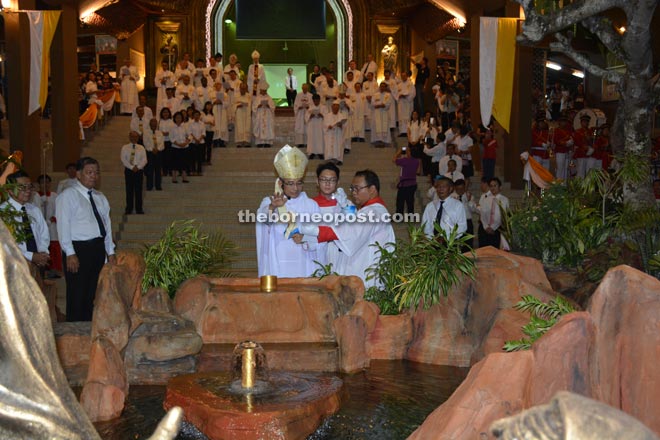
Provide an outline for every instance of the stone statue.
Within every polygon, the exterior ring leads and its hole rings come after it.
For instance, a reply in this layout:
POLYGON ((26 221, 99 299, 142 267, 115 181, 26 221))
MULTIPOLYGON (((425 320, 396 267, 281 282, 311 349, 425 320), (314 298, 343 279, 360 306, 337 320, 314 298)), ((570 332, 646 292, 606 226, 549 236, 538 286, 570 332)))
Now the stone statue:
MULTIPOLYGON (((0 333, 0 357, 1 361, 0 376, 0 439, 7 440, 29 439, 36 440, 80 440, 101 439, 78 402, 68 383, 58 358, 51 322, 45 298, 30 275, 27 264, 6 227, 0 221, 0 333)), ((179 432, 182 416, 181 408, 173 408, 161 422, 151 440, 173 440, 179 432)))
POLYGON ((384 70, 388 70, 393 73, 396 73, 397 69, 398 50, 397 46, 393 42, 393 37, 389 36, 386 44, 381 51, 381 54, 383 62, 383 66, 384 70))
POLYGON ((534 407, 514 416, 502 419, 493 423, 491 430, 495 438, 506 440, 522 439, 535 440, 658 440, 657 436, 643 424, 631 416, 606 404, 572 393, 563 391, 557 393, 553 399, 548 404, 534 407))

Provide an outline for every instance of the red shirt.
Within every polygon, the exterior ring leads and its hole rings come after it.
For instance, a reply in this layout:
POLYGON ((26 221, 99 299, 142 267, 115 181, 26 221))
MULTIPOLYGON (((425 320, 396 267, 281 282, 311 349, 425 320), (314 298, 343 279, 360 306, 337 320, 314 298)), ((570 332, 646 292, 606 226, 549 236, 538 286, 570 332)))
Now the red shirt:
POLYGON ((569 147, 565 144, 571 140, 573 135, 572 130, 561 129, 563 128, 556 128, 554 134, 553 141, 555 145, 555 151, 558 153, 568 153, 569 147))
POLYGON ((533 156, 537 156, 543 159, 547 159, 549 157, 547 148, 542 145, 548 143, 549 135, 548 130, 544 130, 532 129, 532 142, 531 153, 533 156))
POLYGON ((592 146, 593 138, 593 130, 589 128, 581 128, 576 131, 574 136, 575 146, 574 158, 578 159, 581 158, 587 158, 587 150, 592 146))
POLYGON ((496 159, 497 148, 498 146, 497 142, 495 139, 491 139, 488 143, 484 145, 483 159, 496 159))
POLYGON ((609 146, 609 137, 605 136, 599 136, 595 141, 593 146, 594 150, 592 157, 599 160, 603 159, 606 153, 609 146))
POLYGON ((337 205, 337 200, 335 199, 327 199, 326 197, 319 193, 317 196, 312 199, 313 200, 320 206, 318 207, 332 207, 337 205))

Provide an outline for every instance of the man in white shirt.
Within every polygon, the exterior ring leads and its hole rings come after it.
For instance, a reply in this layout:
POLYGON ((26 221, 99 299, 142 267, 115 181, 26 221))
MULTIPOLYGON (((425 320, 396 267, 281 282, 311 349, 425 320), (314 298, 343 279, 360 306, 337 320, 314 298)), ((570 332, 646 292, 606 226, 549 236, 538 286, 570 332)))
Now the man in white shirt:
POLYGON ((340 102, 334 102, 331 107, 331 110, 325 114, 323 122, 324 134, 324 159, 329 160, 338 165, 343 165, 344 145, 344 133, 347 116, 340 111, 340 102))
POLYGON ((367 78, 368 73, 372 73, 372 74, 375 79, 376 75, 378 66, 377 65, 373 58, 373 54, 368 54, 367 56, 367 60, 363 65, 361 70, 362 78, 367 78))
POLYGON ((453 171, 462 172, 462 157, 456 154, 456 148, 455 144, 450 144, 446 146, 447 154, 440 158, 438 162, 438 168, 437 172, 441 175, 445 175, 449 170, 448 162, 451 160, 455 161, 456 165, 456 169, 453 171))
POLYGON ((465 176, 459 171, 457 171, 456 166, 456 160, 452 159, 450 159, 447 163, 448 171, 442 175, 448 178, 453 181, 451 182, 455 182, 458 180, 465 180, 465 176))
POLYGON ((135 110, 135 116, 131 117, 130 130, 138 134, 138 143, 140 143, 142 138, 144 129, 146 128, 150 119, 145 118, 145 111, 143 106, 138 106, 135 110))
POLYGON ((201 111, 202 111, 206 102, 213 102, 215 95, 215 90, 214 86, 209 86, 207 77, 202 77, 200 80, 200 86, 196 88, 195 95, 195 109, 201 111))
POLYGON ((146 128, 143 137, 143 145, 147 153, 147 166, 145 167, 146 181, 146 187, 147 191, 153 190, 155 184, 155 189, 159 191, 163 189, 161 184, 162 178, 162 161, 164 146, 164 138, 163 134, 158 128, 158 119, 152 118, 149 123, 149 127, 146 128))
POLYGON ((174 73, 169 70, 169 63, 166 61, 161 62, 162 70, 157 73, 154 79, 154 85, 158 87, 157 96, 156 113, 160 114, 161 107, 162 108, 167 97, 166 94, 166 89, 174 87, 175 81, 174 73))
POLYGON ((480 222, 478 234, 479 243, 479 247, 492 246, 498 249, 500 248, 501 240, 500 228, 502 224, 502 216, 501 211, 509 209, 509 199, 500 193, 501 185, 501 181, 497 178, 492 178, 489 182, 490 191, 481 196, 478 206, 480 214, 480 222))
POLYGON ((9 198, 4 203, 0 204, 0 210, 10 209, 16 211, 15 220, 21 224, 22 230, 20 235, 24 238, 21 242, 17 242, 18 247, 26 260, 33 263, 41 269, 45 269, 48 265, 50 261, 49 247, 50 243, 50 237, 48 225, 41 210, 36 206, 29 202, 32 197, 33 189, 29 176, 24 171, 18 171, 7 176, 7 183, 17 185, 8 192, 9 198))
POLYGON ((110 206, 104 195, 94 189, 99 179, 100 173, 98 161, 90 157, 82 157, 77 164, 78 182, 58 195, 56 202, 56 213, 58 234, 64 257, 67 294, 66 309, 67 321, 90 321, 92 317, 94 299, 99 275, 107 256, 108 262, 112 264, 116 263, 110 216, 110 206))
POLYGON ((312 98, 312 103, 307 110, 305 118, 306 122, 307 146, 307 154, 310 160, 317 157, 322 158, 324 153, 324 135, 323 131, 324 121, 324 117, 326 113, 325 107, 321 105, 321 99, 318 94, 314 94, 312 98))
POLYGON ((423 213, 422 222, 425 235, 429 238, 433 238, 437 233, 434 226, 437 224, 448 237, 456 227, 458 236, 465 233, 467 229, 467 224, 465 210, 462 203, 451 196, 454 189, 454 183, 449 179, 445 177, 441 177, 435 180, 434 185, 438 198, 428 203, 423 213))
POLYGON ((58 183, 57 190, 57 194, 61 194, 67 187, 75 185, 78 181, 76 176, 77 172, 75 163, 68 163, 65 168, 66 173, 68 177, 62 180, 58 183))
MULTIPOLYGON (((472 236, 474 235, 473 218, 473 214, 478 212, 477 206, 474 198, 471 193, 467 190, 465 181, 459 179, 454 182, 454 192, 451 196, 462 202, 465 212, 467 224, 467 228, 466 233, 472 236)), ((471 249, 473 248, 473 244, 474 238, 470 238, 465 244, 471 249)), ((467 247, 464 251, 468 251, 467 247)))
POLYGON ((285 78, 286 95, 287 103, 288 107, 292 107, 294 103, 296 98, 298 85, 296 76, 293 73, 293 69, 288 67, 287 71, 287 75, 285 78))
POLYGON ((147 164, 147 155, 144 147, 138 143, 139 137, 138 132, 132 131, 129 134, 129 143, 121 147, 120 157, 121 161, 125 168, 124 170, 126 193, 126 205, 125 214, 133 214, 134 203, 137 214, 144 214, 142 207, 142 187, 144 168, 147 164))
POLYGON ((357 69, 357 64, 355 60, 350 60, 349 63, 349 69, 345 72, 343 80, 346 82, 352 81, 357 82, 361 82, 362 78, 362 73, 361 71, 357 69), (351 73, 353 78, 349 78, 349 73, 351 73))

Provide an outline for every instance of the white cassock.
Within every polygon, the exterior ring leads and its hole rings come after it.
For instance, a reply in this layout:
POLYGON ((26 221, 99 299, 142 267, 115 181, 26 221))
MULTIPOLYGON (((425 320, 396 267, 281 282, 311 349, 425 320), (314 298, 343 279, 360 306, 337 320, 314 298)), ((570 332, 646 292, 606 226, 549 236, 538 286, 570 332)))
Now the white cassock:
POLYGON ((214 104, 213 106, 214 124, 214 134, 213 139, 227 141, 229 140, 227 114, 228 100, 226 94, 221 86, 219 90, 214 90, 211 99, 214 104))
POLYGON ((348 78, 347 76, 349 72, 353 72, 353 83, 356 82, 362 82, 362 71, 356 69, 354 70, 350 69, 346 71, 344 75, 343 80, 345 83, 348 83, 348 78))
POLYGON ((273 144, 275 136, 274 131, 274 115, 275 105, 273 99, 268 95, 258 95, 252 99, 253 132, 256 144, 273 144))
POLYGON ((362 87, 362 92, 365 96, 367 104, 365 108, 365 130, 371 130, 372 127, 373 111, 370 100, 375 93, 379 93, 379 89, 378 84, 374 81, 364 81, 362 87))
POLYGON ((176 82, 181 81, 181 77, 184 75, 188 75, 192 82, 192 80, 195 72, 195 68, 191 65, 193 64, 188 63, 186 68, 184 68, 180 65, 177 65, 176 69, 175 70, 175 78, 176 82))
POLYGON ((338 111, 336 115, 332 112, 326 112, 323 122, 324 134, 324 159, 327 160, 335 159, 343 162, 344 140, 344 125, 346 121, 346 117, 343 113, 338 111))
POLYGON ((325 105, 328 111, 331 111, 331 107, 338 97, 339 89, 337 83, 333 81, 333 85, 334 86, 330 87, 327 82, 321 84, 319 95, 321 96, 321 104, 325 105))
MULTIPOLYGON (((291 239, 286 239, 284 235, 289 223, 280 222, 272 223, 264 223, 256 222, 256 239, 258 266, 258 276, 273 275, 282 278, 309 277, 319 266, 313 261, 318 260, 316 248, 312 249, 306 244, 297 244, 291 239)), ((289 213, 316 213, 320 212, 318 204, 307 196, 303 191, 297 198, 288 200, 284 205, 289 213)), ((269 214, 270 197, 266 197, 262 201, 258 210, 258 215, 269 214)))
POLYGON ((367 78, 367 74, 370 72, 373 73, 375 79, 378 67, 375 61, 368 61, 363 64, 363 65, 361 69, 361 73, 363 78, 367 78))
POLYGON ((234 130, 235 134, 235 143, 250 143, 252 134, 251 127, 252 122, 251 113, 251 97, 249 94, 241 95, 239 92, 235 97, 233 106, 235 117, 235 126, 234 130))
POLYGON ((235 119, 234 106, 233 106, 236 95, 240 94, 239 88, 240 88, 241 81, 238 78, 233 81, 229 79, 225 81, 224 85, 225 87, 228 99, 228 111, 227 118, 229 124, 233 124, 235 119))
POLYGON ((389 86, 392 103, 389 109, 389 124, 392 129, 396 128, 397 118, 396 112, 397 108, 397 101, 396 101, 398 94, 398 89, 397 82, 393 77, 389 81, 385 81, 389 86))
POLYGON ((352 109, 352 102, 349 96, 343 98, 339 98, 339 102, 340 106, 339 112, 344 115, 345 120, 344 124, 343 137, 343 148, 350 150, 351 148, 352 119, 351 117, 353 112, 352 109))
MULTIPOLYGON (((266 83, 266 74, 264 68, 262 64, 254 65, 256 64, 251 64, 248 68, 247 75, 247 79, 246 81, 249 93, 252 94, 255 80, 258 80, 259 85, 266 83)), ((257 95, 258 93, 258 87, 257 89, 257 95)))
POLYGON ((355 94, 355 87, 354 87, 356 82, 355 80, 351 81, 345 80, 343 84, 344 84, 347 96, 350 96, 355 94))
POLYGON ((180 108, 184 110, 191 106, 195 102, 196 96, 196 92, 195 87, 191 84, 186 85, 182 83, 177 86, 175 95, 179 100, 180 104, 180 108))
POLYGON ((389 127, 389 109, 392 104, 391 95, 387 92, 380 92, 372 95, 371 106, 373 111, 371 133, 371 143, 382 142, 387 144, 391 144, 391 137, 389 127), (381 108, 375 108, 380 105, 385 105, 381 108))
POLYGON ((326 113, 325 107, 320 104, 317 106, 312 103, 306 113, 307 137, 307 154, 324 154, 324 117, 326 113))
MULTIPOLYGON (((231 66, 231 64, 227 64, 229 65, 224 66, 223 70, 224 74, 225 81, 229 81, 230 77, 229 72, 232 70, 236 72, 236 77, 238 81, 240 76, 240 71, 238 67, 239 66, 233 65, 235 66, 231 66)), ((238 88, 236 88, 236 92, 238 92, 238 88)))
POLYGON ((132 113, 139 103, 137 86, 137 82, 140 78, 135 66, 127 66, 125 65, 120 68, 121 84, 120 93, 121 97, 120 112, 123 113, 132 113))
POLYGON ((201 111, 203 110, 205 102, 213 102, 213 97, 215 93, 215 89, 210 86, 204 87, 200 86, 196 88, 195 99, 195 109, 201 111))
MULTIPOLYGON (((365 289, 378 285, 376 279, 366 280, 366 269, 379 261, 379 253, 377 247, 373 244, 378 243, 384 247, 395 241, 393 226, 388 222, 381 221, 379 222, 364 222, 342 223, 332 228, 338 238, 334 242, 340 251, 337 260, 335 271, 342 276, 354 275, 359 277, 364 281, 365 289)), ((382 203, 372 200, 360 209, 356 215, 368 218, 370 214, 381 220, 390 214, 387 209, 382 203)))
POLYGON ((399 134, 405 134, 413 110, 416 93, 414 85, 410 79, 399 82, 397 90, 397 106, 399 126, 399 134))
POLYGON ((192 79, 192 84, 197 88, 201 86, 201 79, 206 76, 206 68, 202 67, 203 68, 199 68, 195 67, 192 79))
POLYGON ((294 102, 295 119, 294 132, 295 139, 294 141, 295 145, 307 145, 306 136, 306 113, 312 102, 312 94, 308 92, 306 93, 298 93, 294 102))
POLYGON ((367 103, 365 95, 361 92, 359 93, 355 93, 350 96, 351 100, 351 108, 352 112, 350 116, 351 122, 350 127, 351 129, 350 138, 365 138, 365 111, 367 107, 367 103))

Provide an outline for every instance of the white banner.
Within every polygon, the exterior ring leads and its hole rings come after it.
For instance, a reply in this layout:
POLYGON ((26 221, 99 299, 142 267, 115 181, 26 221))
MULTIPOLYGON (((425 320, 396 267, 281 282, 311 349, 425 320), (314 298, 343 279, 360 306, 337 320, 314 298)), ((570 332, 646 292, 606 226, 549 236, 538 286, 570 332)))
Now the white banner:
POLYGON ((496 66, 498 30, 498 18, 490 17, 480 17, 479 68, 480 102, 480 113, 483 126, 488 126, 492 114, 492 110, 495 92, 496 66))

